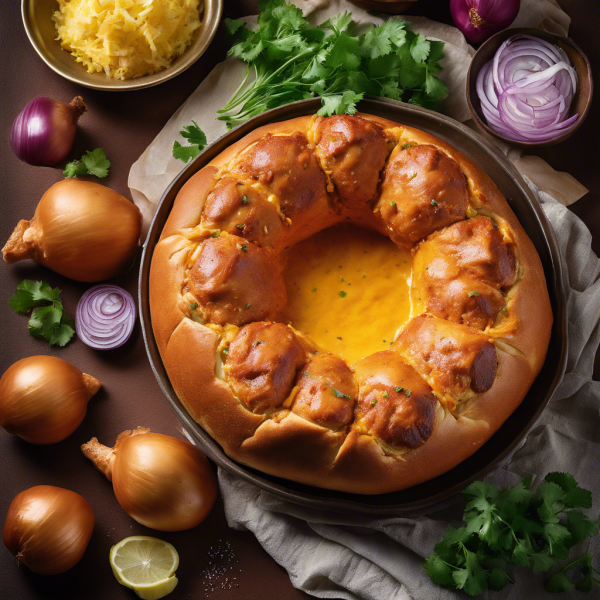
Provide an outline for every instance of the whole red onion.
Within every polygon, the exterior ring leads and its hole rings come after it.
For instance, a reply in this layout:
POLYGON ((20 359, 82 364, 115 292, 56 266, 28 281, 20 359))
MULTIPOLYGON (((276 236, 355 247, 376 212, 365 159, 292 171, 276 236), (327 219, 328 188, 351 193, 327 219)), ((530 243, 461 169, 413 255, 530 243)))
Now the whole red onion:
POLYGON ((72 147, 76 132, 78 119, 88 109, 79 95, 68 105, 46 97, 38 97, 29 102, 17 117, 13 123, 10 134, 10 143, 13 151, 19 159, 29 164, 39 166, 55 166, 66 158, 72 147))
POLYGON ((450 0, 450 10, 455 24, 470 42, 477 43, 484 41, 496 33, 510 26, 518 14, 520 6, 520 0, 450 0))

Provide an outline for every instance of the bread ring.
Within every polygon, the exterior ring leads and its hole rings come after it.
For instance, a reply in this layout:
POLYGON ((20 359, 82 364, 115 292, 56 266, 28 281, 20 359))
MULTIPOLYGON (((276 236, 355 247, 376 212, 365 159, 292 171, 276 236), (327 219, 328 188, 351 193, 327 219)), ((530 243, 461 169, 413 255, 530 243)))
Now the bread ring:
MULTIPOLYGON (((518 407, 542 367, 550 337, 553 316, 539 256, 508 204, 489 177, 453 147, 427 133, 371 115, 303 117, 261 127, 229 147, 181 188, 154 252, 150 272, 150 308, 156 342, 174 390, 192 417, 238 462, 273 475, 324 488, 363 494, 377 494, 401 490, 442 474, 473 454, 518 407), (379 304, 363 291, 379 289, 386 267, 406 274, 406 292, 388 283, 385 303, 398 332, 378 341, 377 352, 354 348, 355 360, 290 323, 286 314, 290 293, 286 263, 290 252, 341 223, 352 223, 389 238, 401 254, 361 277, 349 282, 334 272, 338 287, 319 297, 334 326, 341 309, 328 307, 338 295, 356 306, 377 312, 379 304), (404 312, 394 309, 396 301, 410 307, 404 312)), ((365 313, 360 324, 365 332, 375 331, 376 322, 365 313)))

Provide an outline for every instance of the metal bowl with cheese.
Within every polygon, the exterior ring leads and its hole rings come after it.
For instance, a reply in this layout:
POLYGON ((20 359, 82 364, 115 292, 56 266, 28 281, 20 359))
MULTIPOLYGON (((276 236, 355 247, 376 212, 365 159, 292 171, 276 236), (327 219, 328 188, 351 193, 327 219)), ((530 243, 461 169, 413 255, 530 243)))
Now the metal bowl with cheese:
POLYGON ((36 51, 51 69, 67 79, 89 88, 113 91, 125 91, 144 88, 159 84, 178 75, 194 64, 205 51, 215 35, 222 13, 223 0, 166 0, 149 4, 141 0, 127 0, 123 2, 92 0, 22 0, 22 15, 27 34, 36 51))
POLYGON ((149 282, 150 309, 155 339, 171 383, 186 410, 235 461, 271 475, 318 487, 360 494, 381 494, 408 488, 447 472, 478 450, 518 407, 544 364, 553 318, 540 258, 506 201, 489 177, 451 145, 423 131, 368 114, 325 118, 306 116, 259 128, 224 150, 182 186, 153 254, 149 282))

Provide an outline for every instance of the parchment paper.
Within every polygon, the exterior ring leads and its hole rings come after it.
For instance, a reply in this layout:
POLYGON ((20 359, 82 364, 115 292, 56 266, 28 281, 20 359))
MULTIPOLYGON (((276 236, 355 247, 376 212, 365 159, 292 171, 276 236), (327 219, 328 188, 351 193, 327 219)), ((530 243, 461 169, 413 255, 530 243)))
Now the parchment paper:
MULTIPOLYGON (((185 142, 178 132, 194 119, 207 135, 208 142, 212 143, 227 132, 224 122, 216 120, 218 110, 224 107, 239 85, 245 72, 246 65, 232 56, 216 66, 196 90, 176 112, 138 160, 132 165, 129 176, 129 185, 133 200, 143 213, 145 231, 164 191, 185 165, 171 156, 174 140, 185 142)), ((466 76, 474 50, 457 28, 419 17, 401 17, 411 21, 413 31, 445 42, 443 68, 439 75, 449 87, 449 95, 441 105, 444 113, 462 122, 471 120, 466 101, 466 76)), ((556 172, 539 157, 523 156, 520 150, 498 144, 514 163, 520 172, 528 177, 542 190, 552 194, 559 202, 569 205, 589 191, 568 174, 556 172)), ((566 35, 571 20, 560 8, 555 0, 522 0, 520 12, 513 27, 541 27, 553 32, 566 35)), ((375 17, 343 0, 294 0, 313 24, 321 23, 328 18, 346 10, 352 12, 355 21, 360 24, 372 23, 379 25, 384 22, 383 18, 375 17)), ((247 17, 246 22, 256 25, 256 17, 247 17)))

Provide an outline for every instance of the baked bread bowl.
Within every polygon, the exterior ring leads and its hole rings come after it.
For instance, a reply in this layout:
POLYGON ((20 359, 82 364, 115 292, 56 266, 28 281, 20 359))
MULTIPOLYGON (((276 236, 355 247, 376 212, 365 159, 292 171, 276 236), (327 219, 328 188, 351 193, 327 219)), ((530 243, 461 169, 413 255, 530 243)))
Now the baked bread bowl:
POLYGON ((315 486, 363 494, 398 491, 444 473, 476 451, 519 405, 543 364, 553 318, 539 256, 499 191, 484 173, 453 148, 427 133, 370 115, 327 117, 304 117, 259 128, 223 152, 187 182, 179 194, 153 255, 150 273, 150 309, 156 341, 173 388, 190 414, 235 460, 268 473, 315 486), (381 233, 412 257, 411 313, 388 348, 349 362, 288 324, 283 311, 288 300, 283 275, 288 249, 324 229, 346 220, 381 233))

